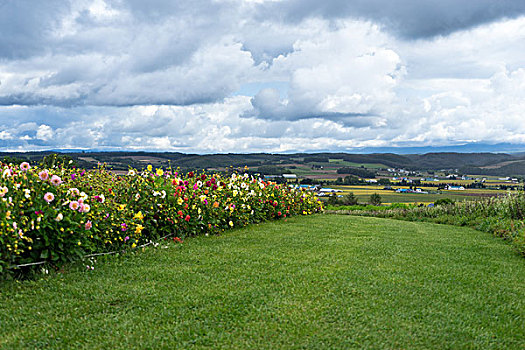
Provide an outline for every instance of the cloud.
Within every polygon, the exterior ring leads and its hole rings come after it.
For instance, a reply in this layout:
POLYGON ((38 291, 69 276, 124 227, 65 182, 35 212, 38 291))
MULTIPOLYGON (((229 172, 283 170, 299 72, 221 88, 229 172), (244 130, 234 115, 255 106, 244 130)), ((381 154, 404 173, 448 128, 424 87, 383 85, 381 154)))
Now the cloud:
POLYGON ((395 96, 393 90, 405 76, 405 70, 400 57, 395 51, 387 47, 388 36, 382 33, 377 26, 365 22, 351 21, 340 24, 339 28, 332 30, 326 28, 308 39, 296 42, 292 53, 275 58, 268 73, 279 75, 288 72, 290 81, 287 99, 281 99, 279 93, 273 89, 263 89, 252 99, 253 111, 244 116, 268 119, 293 120, 307 118, 322 118, 342 121, 345 125, 364 126, 376 125, 381 123, 380 113, 386 109, 395 96))
POLYGON ((428 0, 424 1, 404 0, 391 1, 387 0, 327 0, 323 1, 311 0, 290 0, 292 1, 266 2, 260 5, 259 18, 272 18, 277 21, 282 20, 283 16, 286 20, 299 22, 307 18, 316 17, 333 20, 351 18, 370 20, 381 24, 390 31, 397 33, 402 37, 412 39, 427 38, 439 35, 447 35, 459 30, 463 30, 505 18, 515 18, 525 15, 525 2, 513 0, 502 0, 498 1, 488 0, 428 0))
POLYGON ((34 9, 27 9, 15 2, 4 2, 2 16, 6 17, 12 15, 18 27, 25 26, 18 35, 10 25, 10 21, 0 22, 0 30, 13 36, 3 35, 0 42, 0 47, 15 47, 0 53, 4 59, 0 61, 0 104, 75 106, 87 105, 118 106, 153 104, 183 105, 221 100, 239 88, 242 80, 254 67, 252 56, 233 35, 236 31, 238 18, 244 7, 219 2, 201 1, 186 2, 180 1, 156 1, 145 6, 142 1, 120 1, 86 0, 54 4, 60 8, 60 12, 53 6, 36 5, 34 9), (29 23, 29 19, 39 15, 38 21, 29 23))
POLYGON ((430 1, 424 2, 408 1, 263 1, 187 1, 57 0, 42 2, 3 1, 0 5, 0 46, 0 148, 21 150, 66 148, 103 149, 156 149, 189 152, 274 152, 320 150, 349 150, 361 147, 444 145, 472 142, 525 142, 525 131, 523 122, 525 29, 524 3, 514 1, 430 1))

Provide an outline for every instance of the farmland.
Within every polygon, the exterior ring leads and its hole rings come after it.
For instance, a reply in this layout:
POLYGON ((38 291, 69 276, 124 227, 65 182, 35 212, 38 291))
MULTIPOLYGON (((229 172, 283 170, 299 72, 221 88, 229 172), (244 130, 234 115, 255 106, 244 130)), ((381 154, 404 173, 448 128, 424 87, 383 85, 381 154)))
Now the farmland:
MULTIPOLYGON (((393 190, 385 190, 383 186, 368 185, 356 186, 335 185, 330 188, 343 191, 336 194, 342 196, 352 193, 355 195, 360 203, 367 203, 371 195, 375 193, 380 195, 383 203, 423 203, 427 204, 440 199, 448 198, 455 201, 472 200, 482 198, 503 196, 507 194, 508 190, 499 190, 495 188, 481 189, 451 190, 442 190, 438 191, 436 187, 428 187, 424 186, 420 187, 423 191, 429 193, 400 193, 393 190)), ((395 186, 394 184, 393 189, 408 189, 408 186, 395 186)))

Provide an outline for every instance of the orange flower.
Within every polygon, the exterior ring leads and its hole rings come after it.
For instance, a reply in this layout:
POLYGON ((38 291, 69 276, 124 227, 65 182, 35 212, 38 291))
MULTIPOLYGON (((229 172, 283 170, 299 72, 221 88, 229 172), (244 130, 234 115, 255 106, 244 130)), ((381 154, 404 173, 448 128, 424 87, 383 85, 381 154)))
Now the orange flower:
POLYGON ((213 207, 216 208, 220 207, 219 206, 219 204, 217 201, 213 203, 213 207))

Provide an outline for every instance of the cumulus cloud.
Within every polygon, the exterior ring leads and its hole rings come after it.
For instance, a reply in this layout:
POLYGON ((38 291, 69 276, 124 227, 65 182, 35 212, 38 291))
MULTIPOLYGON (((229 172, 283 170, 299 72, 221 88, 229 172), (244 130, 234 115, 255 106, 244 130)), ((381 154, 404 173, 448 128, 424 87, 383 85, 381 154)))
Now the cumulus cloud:
POLYGON ((363 147, 446 145, 473 142, 500 142, 525 143, 524 102, 525 3, 510 0, 428 1, 273 1, 269 0, 215 1, 56 0, 27 2, 9 1, 0 3, 0 61, 0 149, 156 149, 189 152, 269 152, 347 150, 363 147))
POLYGON ((393 89, 399 84, 405 73, 405 69, 399 56, 394 50, 387 47, 388 36, 381 32, 378 27, 367 22, 352 21, 342 23, 335 29, 321 28, 318 33, 307 40, 296 41, 293 52, 286 55, 281 55, 273 60, 269 73, 278 75, 288 74, 290 83, 287 99, 281 99, 277 91, 270 89, 261 90, 252 100, 254 111, 245 116, 269 119, 283 119, 322 118, 341 121, 348 125, 364 126, 381 124, 380 114, 392 101, 395 96, 393 89))

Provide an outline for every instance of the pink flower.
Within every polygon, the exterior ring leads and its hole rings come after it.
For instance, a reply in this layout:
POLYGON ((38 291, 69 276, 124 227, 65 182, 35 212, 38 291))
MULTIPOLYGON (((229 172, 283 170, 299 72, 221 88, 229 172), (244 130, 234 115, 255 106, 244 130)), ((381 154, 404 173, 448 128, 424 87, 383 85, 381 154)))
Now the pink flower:
POLYGON ((75 211, 79 209, 80 205, 77 201, 72 201, 69 203, 69 207, 70 209, 75 211))
POLYGON ((27 162, 22 162, 20 165, 20 169, 23 171, 28 171, 31 167, 29 163, 27 162))
POLYGON ((90 210, 90 205, 86 203, 84 205, 83 203, 82 213, 88 213, 90 210))
POLYGON ((47 181, 49 178, 49 174, 47 170, 44 170, 38 173, 40 180, 45 181, 47 181))
POLYGON ((47 203, 51 203, 55 198, 54 194, 50 192, 48 192, 44 195, 44 199, 47 203))
POLYGON ((59 176, 55 175, 54 174, 51 178, 50 182, 55 186, 57 186, 61 184, 62 182, 61 178, 59 176))
POLYGON ((89 219, 85 224, 85 228, 86 230, 90 230, 92 227, 92 223, 89 219))
POLYGON ((127 227, 128 228, 126 224, 127 223, 122 223, 121 226, 121 231, 127 231, 127 227))

